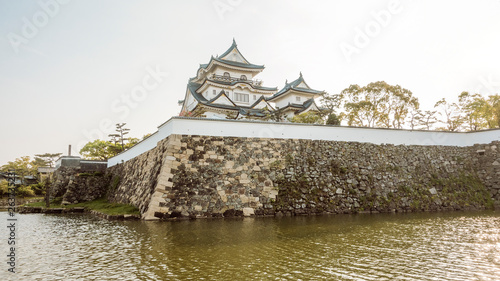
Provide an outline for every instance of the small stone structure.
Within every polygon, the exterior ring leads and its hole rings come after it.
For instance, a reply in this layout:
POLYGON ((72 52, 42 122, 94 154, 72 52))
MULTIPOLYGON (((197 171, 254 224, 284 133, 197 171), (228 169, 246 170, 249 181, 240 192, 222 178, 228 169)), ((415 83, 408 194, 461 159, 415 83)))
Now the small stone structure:
POLYGON ((105 195, 107 191, 109 183, 109 177, 104 174, 107 166, 107 161, 84 160, 77 156, 63 156, 56 161, 56 169, 53 175, 53 182, 51 186, 50 193, 51 197, 62 197, 63 204, 68 204, 89 201, 99 198, 105 195))
POLYGON ((498 141, 487 145, 466 146, 462 147, 454 146, 392 145, 336 141, 203 136, 174 134, 158 142, 156 147, 124 163, 109 168, 108 173, 112 175, 109 199, 115 202, 131 204, 139 208, 145 219, 218 217, 264 215, 289 215, 368 212, 401 212, 431 210, 480 209, 493 206, 495 200, 499 202, 499 176, 498 141))

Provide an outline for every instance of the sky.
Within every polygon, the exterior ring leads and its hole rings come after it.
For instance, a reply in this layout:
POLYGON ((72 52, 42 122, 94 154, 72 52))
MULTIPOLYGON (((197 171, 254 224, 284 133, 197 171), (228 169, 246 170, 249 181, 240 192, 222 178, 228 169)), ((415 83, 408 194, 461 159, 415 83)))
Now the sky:
POLYGON ((336 94, 353 84, 365 85, 371 82, 382 81, 408 89, 419 99, 422 109, 429 110, 441 97, 454 101, 463 90, 488 96, 500 91, 500 0, 464 1, 416 1, 370 0, 364 1, 302 0, 202 0, 180 1, 156 0, 37 0, 0 0, 0 93, 1 97, 0 124, 0 165, 24 156, 47 153, 67 153, 68 145, 72 144, 72 155, 76 155, 83 145, 98 138, 107 140, 116 123, 126 123, 132 137, 142 138, 145 134, 155 132, 158 126, 180 112, 178 101, 184 98, 188 79, 194 76, 200 64, 227 50, 235 39, 241 52, 250 63, 265 65, 265 70, 256 77, 264 81, 264 86, 281 88, 286 81, 298 78, 300 71, 311 88, 336 94))

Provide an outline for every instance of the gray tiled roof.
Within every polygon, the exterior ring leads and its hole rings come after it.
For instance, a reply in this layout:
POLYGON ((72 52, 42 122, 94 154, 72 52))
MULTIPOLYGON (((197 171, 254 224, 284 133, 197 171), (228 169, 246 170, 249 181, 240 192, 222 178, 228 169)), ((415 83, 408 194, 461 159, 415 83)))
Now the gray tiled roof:
POLYGON ((267 100, 271 100, 276 98, 277 97, 282 95, 288 91, 292 89, 301 92, 313 94, 321 94, 324 92, 308 88, 298 87, 296 87, 302 83, 303 82, 304 83, 309 87, 303 78, 302 73, 300 73, 300 77, 297 79, 289 83, 286 82, 284 87, 279 91, 267 100))

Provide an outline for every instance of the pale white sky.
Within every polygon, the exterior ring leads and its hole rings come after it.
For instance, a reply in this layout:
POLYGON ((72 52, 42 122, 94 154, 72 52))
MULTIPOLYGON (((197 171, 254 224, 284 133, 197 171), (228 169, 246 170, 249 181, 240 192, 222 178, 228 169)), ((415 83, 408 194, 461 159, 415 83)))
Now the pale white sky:
POLYGON ((243 55, 253 64, 263 64, 267 67, 257 78, 264 80, 264 86, 283 87, 285 80, 296 79, 301 70, 309 86, 335 94, 352 84, 362 85, 381 80, 409 89, 420 99, 422 109, 429 109, 442 97, 454 99, 464 90, 488 95, 500 92, 500 0, 464 1, 349 1, 237 0, 146 1, 130 0, 60 0, 18 1, 0 0, 0 92, 1 96, 0 127, 0 165, 19 157, 43 153, 67 152, 67 145, 72 144, 76 155, 78 146, 99 137, 107 139, 109 124, 126 122, 132 136, 137 137, 156 131, 156 127, 179 112, 178 100, 183 99, 188 78, 193 77, 200 63, 207 63, 212 55, 222 54, 231 44, 234 36, 243 55))

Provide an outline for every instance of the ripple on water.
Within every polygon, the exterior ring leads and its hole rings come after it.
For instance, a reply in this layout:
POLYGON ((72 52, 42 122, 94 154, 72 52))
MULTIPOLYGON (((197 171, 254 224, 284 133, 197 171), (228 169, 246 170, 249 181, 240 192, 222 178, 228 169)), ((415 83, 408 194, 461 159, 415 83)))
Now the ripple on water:
POLYGON ((88 216, 74 215, 19 215, 18 243, 19 271, 15 280, 236 280, 479 280, 500 280, 500 216, 498 212, 467 212, 467 213, 351 215, 311 217, 202 220, 175 222, 126 222, 108 221, 88 216))

